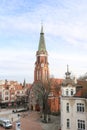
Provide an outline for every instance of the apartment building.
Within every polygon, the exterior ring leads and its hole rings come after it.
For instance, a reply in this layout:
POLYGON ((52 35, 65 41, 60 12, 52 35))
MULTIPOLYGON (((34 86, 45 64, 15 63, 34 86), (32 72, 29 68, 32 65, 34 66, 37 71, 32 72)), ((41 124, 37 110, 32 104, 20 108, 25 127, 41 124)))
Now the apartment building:
POLYGON ((61 97, 61 130, 87 130, 87 98, 71 97, 61 97))
POLYGON ((71 79, 69 70, 68 69, 67 67, 66 77, 63 82, 61 88, 61 130, 87 130, 87 95, 83 96, 81 95, 83 91, 82 88, 83 88, 80 84, 80 87, 75 80, 71 79))
POLYGON ((19 104, 21 104, 21 99, 23 98, 24 101, 24 98, 27 98, 27 91, 29 87, 29 85, 26 85, 24 88, 22 84, 20 84, 16 81, 10 81, 4 80, 6 81, 2 80, 4 81, 0 81, 0 106, 3 107, 7 107, 14 106, 18 103, 19 104))

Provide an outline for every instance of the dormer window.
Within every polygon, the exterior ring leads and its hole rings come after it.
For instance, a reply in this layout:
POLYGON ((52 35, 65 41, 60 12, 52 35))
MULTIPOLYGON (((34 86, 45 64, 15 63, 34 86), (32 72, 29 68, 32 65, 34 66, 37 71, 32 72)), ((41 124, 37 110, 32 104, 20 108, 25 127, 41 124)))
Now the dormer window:
POLYGON ((73 89, 71 89, 71 97, 73 94, 73 89))

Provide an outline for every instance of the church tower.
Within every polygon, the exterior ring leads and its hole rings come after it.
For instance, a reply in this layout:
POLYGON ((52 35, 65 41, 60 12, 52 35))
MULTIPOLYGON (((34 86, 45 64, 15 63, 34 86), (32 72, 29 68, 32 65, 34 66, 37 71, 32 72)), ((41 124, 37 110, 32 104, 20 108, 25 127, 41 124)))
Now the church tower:
POLYGON ((35 64, 34 77, 34 82, 38 82, 39 81, 43 82, 47 80, 48 80, 49 76, 49 69, 48 64, 49 66, 48 59, 48 54, 46 48, 44 34, 43 30, 43 26, 41 26, 40 38, 39 43, 38 49, 36 53, 36 60, 35 64))

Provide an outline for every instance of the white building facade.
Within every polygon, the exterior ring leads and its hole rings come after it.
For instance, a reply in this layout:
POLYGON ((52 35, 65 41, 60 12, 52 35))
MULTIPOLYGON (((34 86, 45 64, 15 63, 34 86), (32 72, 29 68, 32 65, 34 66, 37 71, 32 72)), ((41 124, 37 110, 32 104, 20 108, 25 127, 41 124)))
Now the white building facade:
POLYGON ((70 97, 61 97, 61 130, 87 130, 87 100, 86 98, 70 97))
POLYGON ((87 98, 81 98, 73 96, 76 94, 76 87, 77 85, 74 79, 71 79, 70 74, 71 74, 68 69, 68 65, 67 67, 67 72, 65 73, 66 75, 66 77, 63 82, 61 88, 61 130, 87 130, 87 98))

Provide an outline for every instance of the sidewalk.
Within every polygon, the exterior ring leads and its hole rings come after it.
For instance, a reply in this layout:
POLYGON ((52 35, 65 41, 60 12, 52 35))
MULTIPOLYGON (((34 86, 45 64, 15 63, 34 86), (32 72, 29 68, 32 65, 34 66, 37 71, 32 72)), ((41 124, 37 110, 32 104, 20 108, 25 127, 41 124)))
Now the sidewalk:
POLYGON ((29 114, 30 115, 23 118, 21 118, 21 130, 59 130, 60 126, 60 121, 59 116, 52 116, 51 114, 51 122, 49 123, 45 123, 41 122, 41 120, 40 116, 38 112, 32 112, 29 114))
POLYGON ((43 129, 46 130, 59 130, 60 128, 60 117, 59 116, 55 116, 51 115, 51 122, 49 123, 41 123, 43 122, 40 123, 43 129))

